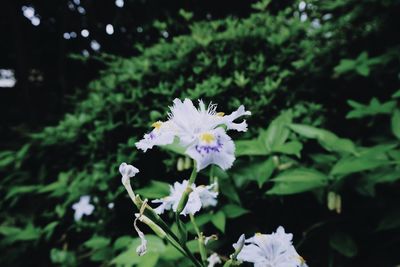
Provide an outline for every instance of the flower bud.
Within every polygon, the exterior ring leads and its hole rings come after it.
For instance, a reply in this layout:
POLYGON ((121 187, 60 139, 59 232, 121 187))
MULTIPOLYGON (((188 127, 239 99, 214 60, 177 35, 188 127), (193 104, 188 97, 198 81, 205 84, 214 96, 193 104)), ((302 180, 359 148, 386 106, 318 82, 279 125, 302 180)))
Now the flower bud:
POLYGON ((120 172, 122 176, 122 180, 121 180, 124 185, 129 181, 129 178, 134 177, 139 171, 137 168, 124 162, 119 167, 119 172, 120 172))

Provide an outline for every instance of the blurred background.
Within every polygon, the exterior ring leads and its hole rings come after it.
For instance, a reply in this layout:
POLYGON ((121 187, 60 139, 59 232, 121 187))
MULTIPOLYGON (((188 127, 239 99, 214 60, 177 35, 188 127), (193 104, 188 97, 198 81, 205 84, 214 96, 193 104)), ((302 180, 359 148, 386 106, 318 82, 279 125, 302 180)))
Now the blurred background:
POLYGON ((206 235, 217 233, 220 237, 219 244, 211 244, 212 249, 227 257, 231 252, 231 245, 241 233, 272 232, 280 224, 294 234, 294 244, 310 266, 395 266, 399 265, 400 225, 399 193, 400 85, 400 1, 396 0, 284 0, 196 1, 126 0, 16 1, 6 0, 0 20, 0 122, 0 247, 3 251, 0 261, 3 266, 190 266, 180 255, 157 238, 150 236, 151 253, 141 259, 133 252, 138 241, 132 227, 134 210, 120 184, 118 167, 121 162, 131 162, 141 170, 141 177, 133 181, 143 197, 156 198, 168 195, 168 184, 189 176, 190 165, 183 155, 174 154, 168 149, 139 154, 134 145, 156 120, 165 118, 174 97, 219 103, 218 109, 230 113, 243 103, 252 112, 247 133, 232 136, 237 142, 237 160, 234 168, 226 173, 216 169, 199 177, 199 183, 207 184, 209 175, 217 175, 221 186, 220 203, 217 209, 204 211, 200 220, 206 235), (95 211, 78 219, 74 218, 73 204, 87 194, 95 211))

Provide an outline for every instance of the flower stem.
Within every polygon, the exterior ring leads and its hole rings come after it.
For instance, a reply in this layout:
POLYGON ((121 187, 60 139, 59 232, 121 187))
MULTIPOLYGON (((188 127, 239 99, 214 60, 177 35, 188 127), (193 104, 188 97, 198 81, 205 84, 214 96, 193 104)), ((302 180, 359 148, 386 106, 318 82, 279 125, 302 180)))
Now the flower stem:
POLYGON ((191 185, 195 182, 197 175, 197 171, 195 166, 194 166, 186 188, 182 195, 178 204, 177 211, 176 211, 178 215, 181 213, 186 205, 187 202, 190 194, 192 190, 191 185))
POLYGON ((201 258, 203 265, 206 265, 207 257, 207 253, 206 251, 204 238, 203 233, 201 233, 199 228, 195 220, 195 219, 194 215, 190 214, 190 219, 196 232, 198 236, 199 251, 200 251, 201 258))
MULTIPOLYGON (((145 209, 143 213, 146 216, 152 221, 156 223, 159 227, 167 233, 166 239, 179 251, 190 259, 193 263, 195 267, 202 267, 202 264, 196 259, 187 246, 184 242, 180 242, 179 238, 178 238, 170 228, 161 218, 149 205, 145 204, 145 209)), ((135 195, 131 186, 129 179, 123 184, 127 191, 132 201, 139 210, 143 204, 143 200, 141 199, 139 195, 135 195)))

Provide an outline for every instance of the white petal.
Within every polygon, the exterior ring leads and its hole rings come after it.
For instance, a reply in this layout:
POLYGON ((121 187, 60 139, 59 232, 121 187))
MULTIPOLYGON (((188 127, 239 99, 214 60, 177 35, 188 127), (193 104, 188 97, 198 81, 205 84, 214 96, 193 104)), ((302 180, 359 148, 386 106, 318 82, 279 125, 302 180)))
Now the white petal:
POLYGON ((243 122, 239 123, 234 123, 233 121, 242 116, 247 115, 251 115, 251 113, 250 111, 246 111, 243 105, 241 105, 237 110, 233 112, 229 115, 225 116, 222 117, 224 121, 224 124, 226 124, 228 130, 247 131, 247 124, 245 120, 243 122))

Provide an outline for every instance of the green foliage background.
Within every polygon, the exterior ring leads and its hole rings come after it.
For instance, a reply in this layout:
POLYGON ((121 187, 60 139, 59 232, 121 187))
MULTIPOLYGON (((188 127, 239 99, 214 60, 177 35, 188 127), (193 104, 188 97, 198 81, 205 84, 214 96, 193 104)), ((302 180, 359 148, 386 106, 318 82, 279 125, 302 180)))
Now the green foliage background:
MULTIPOLYGON (((254 13, 243 19, 229 17, 218 20, 194 22, 188 12, 182 11, 186 34, 143 48, 138 56, 131 58, 103 55, 99 58, 107 67, 89 84, 85 95, 77 94, 75 107, 56 124, 29 135, 25 144, 15 151, 1 151, 0 156, 1 179, 0 246, 2 251, 1 264, 5 266, 44 266, 52 264, 64 266, 184 266, 188 264, 174 249, 155 237, 149 236, 149 253, 143 258, 137 257, 134 251, 138 241, 132 228, 134 210, 120 183, 118 165, 124 161, 139 167, 142 172, 133 182, 137 192, 148 198, 162 197, 168 193, 167 183, 187 178, 190 171, 175 167, 183 158, 166 150, 154 150, 146 154, 140 153, 133 146, 153 122, 164 117, 173 98, 201 99, 219 104, 218 110, 229 113, 243 103, 254 114, 248 119, 249 133, 235 135, 238 158, 233 169, 225 173, 217 169, 201 174, 199 183, 207 183, 209 176, 218 177, 221 191, 219 205, 215 210, 204 211, 199 219, 206 234, 218 233, 220 242, 211 244, 212 249, 226 255, 231 254, 231 245, 241 233, 272 232, 279 224, 295 234, 295 244, 310 266, 393 266, 400 263, 398 251, 400 240, 399 177, 400 153, 399 146, 400 132, 399 87, 400 45, 396 27, 400 23, 398 14, 400 3, 394 0, 357 0, 308 1, 305 10, 299 10, 297 2, 289 2, 277 8, 267 1, 254 4, 254 13), (95 208, 94 214, 74 223, 72 206, 84 194, 93 196, 95 208), (115 203, 114 208, 108 208, 108 203, 115 203)), ((162 23, 158 27, 173 27, 174 22, 162 23)))

